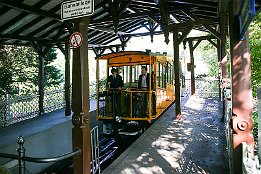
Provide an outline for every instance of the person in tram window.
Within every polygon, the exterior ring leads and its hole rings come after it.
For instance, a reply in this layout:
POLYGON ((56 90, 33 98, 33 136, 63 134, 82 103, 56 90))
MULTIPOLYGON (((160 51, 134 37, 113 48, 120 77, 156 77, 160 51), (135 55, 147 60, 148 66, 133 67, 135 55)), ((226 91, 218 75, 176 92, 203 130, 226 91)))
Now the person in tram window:
POLYGON ((121 116, 122 114, 121 99, 121 95, 120 90, 121 90, 123 86, 123 82, 122 78, 118 73, 117 69, 116 68, 112 68, 111 70, 111 74, 108 79, 108 88, 113 92, 112 99, 112 103, 114 107, 113 106, 113 111, 116 117, 117 116, 121 116))
MULTIPOLYGON (((149 91, 150 87, 150 75, 147 71, 147 67, 146 66, 142 66, 141 71, 142 74, 139 76, 138 85, 138 89, 140 90, 149 91)), ((142 114, 144 115, 148 115, 148 109, 149 93, 145 92, 143 93, 142 94, 143 101, 142 106, 142 114)), ((152 97, 153 111, 152 115, 155 115, 154 108, 154 98, 155 94, 153 93, 152 92, 152 97)), ((153 76, 151 74, 151 90, 154 90, 153 76)))

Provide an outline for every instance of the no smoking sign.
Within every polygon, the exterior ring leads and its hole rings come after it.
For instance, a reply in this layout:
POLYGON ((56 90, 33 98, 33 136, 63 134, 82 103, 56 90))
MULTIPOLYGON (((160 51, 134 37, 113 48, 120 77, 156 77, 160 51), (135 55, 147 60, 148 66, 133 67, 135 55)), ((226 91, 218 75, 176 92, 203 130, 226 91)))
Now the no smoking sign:
POLYGON ((80 47, 82 43, 83 39, 82 34, 78 32, 73 33, 70 37, 70 42, 69 40, 70 45, 74 48, 80 47))

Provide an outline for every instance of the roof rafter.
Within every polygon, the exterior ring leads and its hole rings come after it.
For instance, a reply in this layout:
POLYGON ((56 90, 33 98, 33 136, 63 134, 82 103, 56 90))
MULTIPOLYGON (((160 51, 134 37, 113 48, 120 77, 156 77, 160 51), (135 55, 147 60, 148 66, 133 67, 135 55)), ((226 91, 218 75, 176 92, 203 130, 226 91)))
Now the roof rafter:
POLYGON ((1 4, 5 6, 6 6, 16 9, 29 13, 35 14, 41 16, 42 16, 53 19, 58 21, 62 20, 60 18, 60 15, 52 14, 44 10, 42 10, 38 8, 31 6, 21 3, 17 3, 17 1, 3 0, 1 0, 0 3, 1 4))

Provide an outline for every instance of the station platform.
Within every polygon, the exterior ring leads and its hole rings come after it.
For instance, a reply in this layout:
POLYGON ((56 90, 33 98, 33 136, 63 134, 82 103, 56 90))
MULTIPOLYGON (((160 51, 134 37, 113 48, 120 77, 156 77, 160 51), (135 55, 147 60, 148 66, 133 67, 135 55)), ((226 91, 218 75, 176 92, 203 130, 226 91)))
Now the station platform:
MULTIPOLYGON (((71 121, 72 116, 65 116, 65 109, 61 109, 50 113, 42 114, 44 115, 40 116, 17 123, 14 124, 6 127, 1 127, 0 132, 0 148, 13 143, 16 143, 18 137, 21 135, 25 138, 49 129, 58 125, 66 122, 71 121)), ((93 100, 90 100, 90 113, 95 112, 96 108, 96 100, 91 99, 93 100)), ((92 114, 94 118, 92 120, 96 123, 95 121, 95 114, 92 114)))
MULTIPOLYGON (((44 114, 40 116, 33 118, 5 127, 1 127, 0 132, 0 153, 18 154, 16 150, 18 146, 17 139, 21 134, 25 140, 24 147, 26 149, 25 154, 27 156, 39 158, 49 158, 61 155, 72 151, 72 130, 73 126, 71 120, 73 116, 65 116, 65 109, 62 109, 49 113, 44 114)), ((26 162, 26 173, 40 173, 54 163, 34 163, 26 162)), ((92 128, 98 126, 101 133, 102 125, 96 119, 96 100, 90 100, 90 127, 92 128)), ((18 161, 6 158, 0 158, 0 165, 10 169, 11 173, 19 173, 18 168, 18 161)))
POLYGON ((101 174, 169 174, 182 173, 186 174, 193 173, 207 173, 214 174, 229 173, 228 160, 226 149, 226 141, 225 137, 224 126, 221 122, 220 104, 218 99, 202 98, 195 96, 182 98, 182 116, 181 120, 176 120, 175 115, 175 104, 172 105, 164 114, 119 157, 109 166, 101 174))

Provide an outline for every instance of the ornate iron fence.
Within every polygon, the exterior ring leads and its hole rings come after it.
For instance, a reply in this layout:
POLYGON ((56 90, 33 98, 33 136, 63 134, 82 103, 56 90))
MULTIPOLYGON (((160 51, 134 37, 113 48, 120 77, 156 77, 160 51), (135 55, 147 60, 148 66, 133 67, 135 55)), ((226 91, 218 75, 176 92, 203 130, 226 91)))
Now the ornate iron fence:
POLYGON ((215 98, 219 97, 219 81, 218 79, 202 78, 196 78, 195 81, 195 89, 196 87, 195 95, 205 98, 215 98))
MULTIPOLYGON (((7 126, 21 121, 35 117, 39 115, 39 95, 35 94, 31 95, 21 96, 14 96, 8 95, 4 96, 0 96, 0 127, 7 126)), ((65 99, 64 90, 62 89, 53 89, 55 90, 45 92, 44 99, 44 111, 45 113, 49 113, 65 107, 65 99)), ((96 98, 96 94, 97 84, 95 83, 91 83, 89 89, 90 94, 90 98, 94 99, 96 98)), ((106 86, 106 81, 104 80, 99 82, 99 88, 105 88, 106 86)))
POLYGON ((45 93, 44 98, 44 112, 47 113, 58 110, 59 109, 61 109, 65 107, 65 98, 64 91, 66 90, 59 89, 55 89, 57 90, 50 91, 45 93))
POLYGON ((251 145, 247 145, 246 142, 242 142, 242 163, 243 161, 242 168, 242 174, 257 174, 261 173, 261 171, 258 156, 254 155, 254 147, 251 145))
MULTIPOLYGON (((218 79, 206 78, 196 78, 195 81, 195 95, 196 95, 203 98, 215 98, 219 97, 219 81, 218 79)), ((186 85, 185 86, 184 93, 186 94, 190 94, 191 88, 191 81, 190 79, 186 79, 185 82, 186 85)))
POLYGON ((224 106, 223 112, 225 132, 226 136, 227 144, 227 148, 229 160, 229 163, 230 173, 233 173, 233 148, 234 150, 233 143, 233 133, 231 127, 232 112, 231 107, 232 107, 231 94, 231 90, 230 88, 226 88, 225 90, 224 88, 223 95, 224 99, 223 100, 224 103, 223 108, 224 106))

